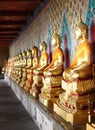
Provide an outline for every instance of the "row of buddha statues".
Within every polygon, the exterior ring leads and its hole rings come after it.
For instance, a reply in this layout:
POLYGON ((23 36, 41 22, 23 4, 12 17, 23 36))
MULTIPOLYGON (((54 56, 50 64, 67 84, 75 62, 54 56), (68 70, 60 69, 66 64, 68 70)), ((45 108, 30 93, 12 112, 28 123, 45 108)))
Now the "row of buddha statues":
POLYGON ((11 68, 10 76, 9 77, 17 83, 21 87, 27 92, 39 100, 42 104, 56 112, 56 113, 68 122, 69 122, 73 125, 76 125, 88 122, 88 121, 91 122, 95 116, 95 110, 94 112, 95 106, 95 68, 93 63, 92 65, 92 61, 91 59, 92 53, 90 44, 88 40, 88 26, 80 19, 76 26, 75 33, 76 39, 79 43, 73 60, 71 65, 68 68, 64 69, 64 57, 64 53, 60 46, 61 42, 61 38, 59 34, 55 33, 52 35, 52 39, 51 43, 54 50, 52 56, 52 60, 50 64, 48 64, 48 61, 47 46, 46 42, 44 40, 40 45, 40 58, 38 58, 38 48, 34 45, 30 51, 30 49, 26 52, 20 53, 10 61, 6 68, 6 75, 8 75, 8 71, 11 68))

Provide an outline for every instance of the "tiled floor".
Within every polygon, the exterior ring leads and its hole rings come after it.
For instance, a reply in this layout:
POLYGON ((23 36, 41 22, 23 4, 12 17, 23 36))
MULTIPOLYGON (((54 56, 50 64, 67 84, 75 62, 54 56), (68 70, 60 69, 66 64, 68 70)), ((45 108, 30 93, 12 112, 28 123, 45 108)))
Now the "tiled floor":
POLYGON ((37 126, 35 124, 33 120, 29 115, 25 109, 22 105, 21 103, 14 94, 11 89, 3 79, 1 79, 0 82, 0 130, 39 130, 37 126))

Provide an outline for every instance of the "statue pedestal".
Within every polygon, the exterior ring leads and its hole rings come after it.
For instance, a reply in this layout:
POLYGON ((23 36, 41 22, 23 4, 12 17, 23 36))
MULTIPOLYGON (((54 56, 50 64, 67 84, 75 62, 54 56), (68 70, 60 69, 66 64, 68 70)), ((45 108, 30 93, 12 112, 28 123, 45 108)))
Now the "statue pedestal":
POLYGON ((14 93, 15 93, 18 98, 22 103, 25 108, 36 123, 39 128, 39 129, 44 130, 86 130, 85 125, 73 126, 69 123, 67 122, 63 119, 59 117, 56 113, 51 111, 42 104, 36 99, 28 93, 26 93, 26 91, 18 85, 12 80, 7 76, 5 74, 5 78, 8 84, 12 89, 14 93))
POLYGON ((54 111, 61 117, 65 120, 73 125, 77 125, 88 122, 88 114, 84 112, 79 111, 81 112, 79 114, 75 113, 72 113, 72 111, 66 110, 68 109, 64 107, 64 108, 58 103, 54 103, 54 111))
POLYGON ((86 130, 95 130, 95 123, 87 123, 86 128, 86 130))
POLYGON ((56 103, 54 103, 54 110, 57 114, 63 118, 68 122, 69 122, 73 125, 77 125, 81 124, 86 123, 88 122, 89 114, 89 109, 90 111, 90 115, 92 118, 92 120, 95 119, 95 114, 94 110, 95 108, 95 79, 93 78, 91 79, 72 82, 70 83, 63 80, 62 83, 62 88, 64 87, 66 91, 63 93, 59 95, 59 101, 56 103), (67 87, 66 85, 67 83, 67 87), (73 91, 74 90, 76 91, 73 91))
POLYGON ((21 81, 22 75, 22 68, 18 68, 18 75, 15 81, 18 85, 21 81))
POLYGON ((14 81, 17 82, 21 77, 21 68, 16 68, 16 72, 14 78, 15 76, 14 81))
POLYGON ((47 77, 43 77, 43 82, 44 84, 41 90, 41 94, 39 96, 39 101, 44 105, 47 107, 49 107, 53 108, 53 103, 56 102, 59 96, 59 94, 63 92, 63 89, 61 87, 61 82, 62 76, 49 76, 47 77))
POLYGON ((32 72, 34 72, 30 69, 27 69, 27 81, 26 79, 24 89, 28 92, 30 92, 30 90, 32 87, 33 80, 33 76, 32 72))
POLYGON ((32 88, 30 90, 30 94, 37 98, 39 98, 39 94, 41 93, 41 88, 43 85, 42 80, 43 72, 42 74, 34 75, 33 76, 33 81, 32 88))
POLYGON ((43 105, 47 107, 51 110, 53 110, 53 103, 57 101, 57 98, 48 98, 44 97, 41 95, 39 95, 39 100, 43 105))
POLYGON ((12 73, 10 77, 11 79, 15 81, 17 74, 17 68, 15 66, 12 71, 12 73))
POLYGON ((22 87, 23 88, 25 84, 25 82, 27 78, 26 72, 26 68, 23 68, 22 71, 22 78, 20 83, 20 87, 22 87))

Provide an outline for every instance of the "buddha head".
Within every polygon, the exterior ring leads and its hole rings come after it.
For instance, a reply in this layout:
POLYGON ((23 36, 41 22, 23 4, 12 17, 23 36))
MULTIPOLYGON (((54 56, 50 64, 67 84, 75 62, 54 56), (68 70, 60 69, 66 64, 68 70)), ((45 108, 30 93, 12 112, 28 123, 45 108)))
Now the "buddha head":
POLYGON ((61 40, 61 38, 59 34, 55 33, 53 33, 52 38, 52 42, 51 42, 53 47, 58 46, 60 46, 61 40))
POLYGON ((29 49, 28 48, 27 55, 27 56, 31 56, 32 55, 32 51, 29 49))
POLYGON ((88 26, 84 23, 83 23, 81 18, 80 17, 79 21, 76 26, 75 35, 77 40, 86 39, 88 38, 88 26))
POLYGON ((23 58, 22 57, 22 53, 20 51, 19 55, 19 59, 23 58))
POLYGON ((33 57, 34 55, 37 56, 38 54, 38 49, 35 45, 34 47, 33 45, 32 52, 33 57))
POLYGON ((47 49, 47 45, 45 41, 43 41, 40 45, 40 51, 43 51, 47 49))
POLYGON ((19 56, 17 54, 14 58, 14 61, 18 61, 19 60, 19 56))
POLYGON ((22 54, 23 58, 26 58, 27 54, 28 53, 24 50, 22 54))

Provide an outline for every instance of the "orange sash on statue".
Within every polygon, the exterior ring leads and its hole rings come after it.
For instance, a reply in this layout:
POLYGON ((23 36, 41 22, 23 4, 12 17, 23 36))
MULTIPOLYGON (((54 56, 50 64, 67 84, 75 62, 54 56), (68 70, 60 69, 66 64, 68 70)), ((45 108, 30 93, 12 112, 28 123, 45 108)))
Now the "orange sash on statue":
POLYGON ((80 46, 77 47, 75 58, 72 62, 71 67, 73 67, 77 65, 79 58, 81 58, 81 59, 87 55, 88 53, 91 57, 91 48, 89 43, 88 40, 86 40, 82 43, 78 45, 80 46))

